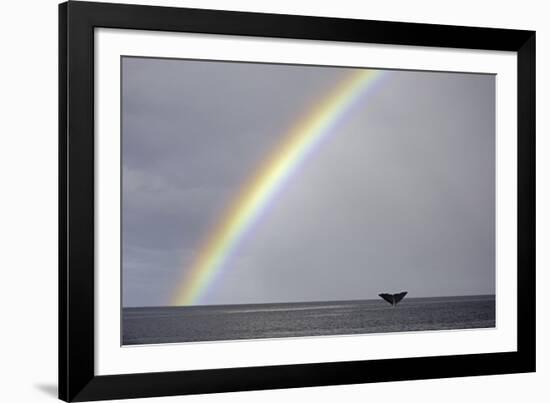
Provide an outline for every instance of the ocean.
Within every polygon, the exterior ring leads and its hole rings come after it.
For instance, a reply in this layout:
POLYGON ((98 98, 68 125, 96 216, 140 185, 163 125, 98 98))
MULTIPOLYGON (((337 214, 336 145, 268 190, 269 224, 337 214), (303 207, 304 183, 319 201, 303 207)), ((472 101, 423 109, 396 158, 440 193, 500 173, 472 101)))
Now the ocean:
POLYGON ((406 298, 395 308, 381 299, 370 300, 232 305, 173 307, 132 307, 122 308, 122 345, 131 345, 249 339, 355 334, 482 328, 495 328, 495 295, 482 296, 468 296, 425 298, 406 298))

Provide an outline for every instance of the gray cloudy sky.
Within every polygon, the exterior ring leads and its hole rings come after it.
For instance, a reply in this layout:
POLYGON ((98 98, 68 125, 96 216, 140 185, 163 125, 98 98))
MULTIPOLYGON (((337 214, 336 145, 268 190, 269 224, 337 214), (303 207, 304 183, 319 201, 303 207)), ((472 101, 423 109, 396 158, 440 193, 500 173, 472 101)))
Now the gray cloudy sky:
MULTIPOLYGON (((361 102, 294 175, 270 209, 236 251, 201 302, 211 304, 309 301, 376 298, 378 293, 408 290, 410 297, 495 293, 495 170, 495 76, 469 74, 390 71, 378 88, 361 102)), ((291 126, 348 74, 350 69, 337 68, 136 58, 122 58, 123 175, 123 306, 167 305, 200 245, 222 210, 291 126)))

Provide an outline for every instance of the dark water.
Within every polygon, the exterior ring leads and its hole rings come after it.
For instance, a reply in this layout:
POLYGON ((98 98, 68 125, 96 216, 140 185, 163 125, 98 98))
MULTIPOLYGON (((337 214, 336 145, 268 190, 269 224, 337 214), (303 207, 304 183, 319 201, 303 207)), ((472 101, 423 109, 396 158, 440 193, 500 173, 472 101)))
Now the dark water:
POLYGON ((490 328, 495 326, 495 296, 479 296, 426 298, 406 298, 395 308, 382 300, 344 301, 302 303, 175 307, 123 308, 123 345, 139 344, 268 338, 412 331, 479 328, 490 328))

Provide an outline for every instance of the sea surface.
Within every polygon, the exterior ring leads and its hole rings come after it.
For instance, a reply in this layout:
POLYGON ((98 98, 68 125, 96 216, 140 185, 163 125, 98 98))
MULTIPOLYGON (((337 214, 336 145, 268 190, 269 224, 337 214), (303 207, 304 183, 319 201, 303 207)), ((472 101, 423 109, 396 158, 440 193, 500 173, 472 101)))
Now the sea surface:
POLYGON ((495 295, 490 295, 476 296, 442 297, 434 298, 406 298, 395 308, 383 300, 365 300, 295 303, 255 304, 177 307, 151 307, 123 308, 122 317, 123 345, 150 344, 226 340, 355 334, 457 329, 488 328, 495 327, 495 295))

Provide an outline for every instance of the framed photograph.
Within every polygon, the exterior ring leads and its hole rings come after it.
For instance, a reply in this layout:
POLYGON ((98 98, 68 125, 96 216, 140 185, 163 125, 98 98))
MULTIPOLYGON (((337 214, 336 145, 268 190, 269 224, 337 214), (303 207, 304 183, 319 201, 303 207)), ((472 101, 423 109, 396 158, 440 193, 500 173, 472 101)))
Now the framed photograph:
POLYGON ((535 371, 535 32, 527 31, 100 3, 70 2, 59 5, 59 162, 60 166, 59 223, 59 397, 65 402, 526 372, 535 371))

